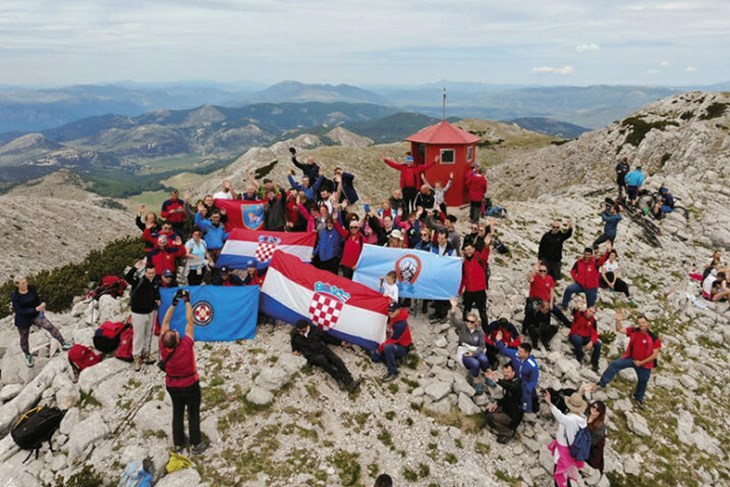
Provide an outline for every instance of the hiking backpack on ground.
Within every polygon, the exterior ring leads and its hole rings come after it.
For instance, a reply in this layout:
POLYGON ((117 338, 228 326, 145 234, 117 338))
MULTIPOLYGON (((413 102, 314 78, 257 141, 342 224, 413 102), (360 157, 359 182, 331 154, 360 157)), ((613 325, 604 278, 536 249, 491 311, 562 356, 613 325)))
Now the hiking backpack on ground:
POLYGON ((115 353, 115 357, 122 360, 131 362, 133 359, 133 342, 134 332, 133 327, 128 327, 123 330, 120 336, 119 346, 117 348, 115 353))
POLYGON ((103 295, 109 295, 115 298, 122 296, 127 287, 127 282, 116 275, 108 275, 103 277, 97 287, 89 292, 88 296, 98 300, 103 295))
POLYGON ((98 363, 103 359, 103 355, 95 352, 90 348, 81 344, 75 344, 68 350, 68 359, 72 367, 76 373, 80 373, 83 370, 98 363))
POLYGON ((64 414, 60 409, 53 407, 38 406, 23 413, 11 430, 11 435, 15 443, 22 449, 30 451, 25 463, 35 451, 36 460, 43 442, 48 441, 50 447, 50 441, 53 434, 59 426, 64 414))
MULTIPOLYGON (((585 461, 589 459, 590 455, 592 438, 590 432, 587 427, 583 427, 576 434, 573 442, 569 447, 571 456, 578 461, 585 461)), ((566 436, 566 443, 567 441, 567 434, 566 436)))
POLYGON ((119 345, 120 337, 125 328, 131 325, 126 322, 117 322, 105 321, 96 331, 93 340, 95 348, 100 351, 106 353, 112 353, 119 345))

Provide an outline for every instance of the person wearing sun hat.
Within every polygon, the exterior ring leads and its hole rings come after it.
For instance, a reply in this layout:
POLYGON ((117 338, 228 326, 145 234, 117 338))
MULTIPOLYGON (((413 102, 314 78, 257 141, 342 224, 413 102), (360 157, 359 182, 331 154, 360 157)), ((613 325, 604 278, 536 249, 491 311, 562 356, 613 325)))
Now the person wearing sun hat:
POLYGON ((545 392, 545 399, 554 417, 558 423, 558 428, 555 439, 547 446, 551 452, 555 463, 553 478, 556 486, 563 487, 570 485, 570 480, 578 480, 578 469, 583 467, 584 462, 576 460, 570 453, 570 448, 579 430, 587 426, 587 421, 585 415, 588 405, 579 392, 575 392, 564 401, 569 412, 565 415, 552 403, 549 392, 545 392))

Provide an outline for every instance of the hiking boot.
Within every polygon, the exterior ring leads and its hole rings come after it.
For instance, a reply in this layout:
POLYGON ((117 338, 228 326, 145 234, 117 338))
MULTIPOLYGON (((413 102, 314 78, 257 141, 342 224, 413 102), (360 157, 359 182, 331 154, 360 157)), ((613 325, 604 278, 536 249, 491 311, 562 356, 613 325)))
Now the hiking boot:
POLYGON ((488 427, 493 428, 491 429, 496 429, 496 424, 491 414, 487 414, 485 417, 485 421, 488 427))
POLYGON ((487 377, 484 379, 487 386, 491 388, 493 388, 497 387, 497 383, 493 380, 487 377))
POLYGON ((184 445, 174 445, 173 450, 176 453, 181 453, 185 450, 186 446, 186 445, 182 444, 184 445))
POLYGON ((27 367, 32 368, 34 365, 34 359, 32 355, 33 354, 25 354, 25 362, 27 367))
POLYGON ((133 363, 134 371, 140 371, 142 366, 142 357, 140 356, 135 356, 134 359, 133 363))
POLYGON ((644 404, 643 400, 640 400, 633 398, 633 401, 637 408, 641 410, 644 410, 644 404))
POLYGON ((473 386, 475 390, 475 396, 479 396, 484 394, 484 383, 482 382, 478 382, 473 385, 473 386))
POLYGON ((191 446, 191 454, 194 455, 199 455, 203 453, 204 451, 208 449, 209 445, 209 444, 206 440, 202 440, 201 442, 196 445, 191 446))
POLYGON ((382 377, 381 381, 384 383, 387 383, 392 381, 396 379, 398 375, 398 373, 395 374, 387 373, 382 377))
POLYGON ((72 346, 72 344, 71 343, 67 341, 63 341, 61 347, 63 351, 68 351, 72 346))
POLYGON ((347 392, 352 392, 356 391, 359 387, 361 383, 361 379, 356 379, 358 380, 352 380, 346 387, 347 392))
POLYGON ((511 431, 509 432, 498 436, 497 441, 497 442, 501 444, 505 444, 509 442, 515 435, 515 431, 511 431))
POLYGON ((147 365, 152 365, 156 363, 157 361, 150 355, 143 355, 142 358, 143 363, 147 365))

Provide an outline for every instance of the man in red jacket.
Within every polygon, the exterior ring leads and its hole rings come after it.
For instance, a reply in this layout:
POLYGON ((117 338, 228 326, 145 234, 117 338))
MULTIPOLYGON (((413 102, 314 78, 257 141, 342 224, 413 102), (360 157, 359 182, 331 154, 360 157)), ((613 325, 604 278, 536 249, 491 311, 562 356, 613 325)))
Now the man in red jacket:
POLYGON ((398 372, 397 359, 406 357, 411 346, 412 342, 408 321, 407 321, 409 314, 407 309, 403 308, 396 302, 392 302, 389 306, 388 311, 389 317, 386 340, 380 344, 376 351, 371 356, 373 362, 381 362, 385 361, 387 368, 387 373, 382 377, 382 382, 390 382, 397 378, 398 372))
POLYGON ((176 189, 172 189, 170 192, 170 198, 163 203, 161 209, 161 217, 167 221, 170 222, 176 233, 181 236, 184 236, 184 229, 186 217, 185 206, 185 201, 181 200, 176 189))
POLYGON ((583 257, 577 260, 571 270, 571 275, 575 282, 568 286, 564 293, 561 306, 562 310, 567 310, 570 300, 575 293, 583 292, 586 296, 587 306, 592 307, 596 302, 599 285, 600 275, 600 266, 607 260, 611 247, 610 241, 606 243, 606 252, 598 259, 594 256, 594 252, 592 248, 588 247, 584 249, 583 257))
POLYGON ((595 317, 596 307, 590 307, 583 311, 575 311, 573 317, 571 328, 568 336, 569 340, 573 346, 578 362, 582 364, 584 353, 584 349, 591 352, 591 363, 593 371, 598 372, 600 353, 602 344, 598 337, 597 324, 595 317))
POLYGON ((464 254, 462 258, 462 277, 459 290, 459 294, 463 296, 463 320, 466 320, 467 314, 471 311, 472 307, 476 308, 480 316, 481 322, 485 327, 487 323, 487 273, 488 261, 490 253, 490 246, 491 236, 486 235, 483 248, 481 252, 476 252, 474 245, 470 243, 464 247, 464 254))
POLYGON ((162 235, 157 238, 157 247, 150 252, 147 258, 149 263, 154 264, 156 275, 161 276, 164 272, 170 270, 174 275, 176 272, 176 258, 185 256, 187 252, 185 247, 178 236, 175 241, 169 241, 166 236, 162 235))
POLYGON ((483 199, 487 192, 488 182, 481 169, 477 167, 467 173, 465 180, 465 186, 468 192, 468 198, 470 202, 470 223, 478 223, 481 215, 482 205, 483 199))
POLYGON ((421 174, 429 169, 436 164, 438 158, 430 163, 418 166, 414 165, 414 159, 410 152, 407 151, 404 164, 400 164, 391 159, 383 158, 385 163, 396 170, 400 171, 400 186, 402 191, 403 201, 404 213, 408 214, 416 210, 414 203, 421 183, 421 174))

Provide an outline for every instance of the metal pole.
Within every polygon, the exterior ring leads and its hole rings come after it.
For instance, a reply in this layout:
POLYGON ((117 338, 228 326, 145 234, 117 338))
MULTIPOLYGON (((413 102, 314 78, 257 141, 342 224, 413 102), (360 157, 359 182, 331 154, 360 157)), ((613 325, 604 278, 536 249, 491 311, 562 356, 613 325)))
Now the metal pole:
POLYGON ((443 89, 443 93, 442 112, 442 121, 445 121, 445 116, 446 102, 447 90, 445 86, 443 89))

